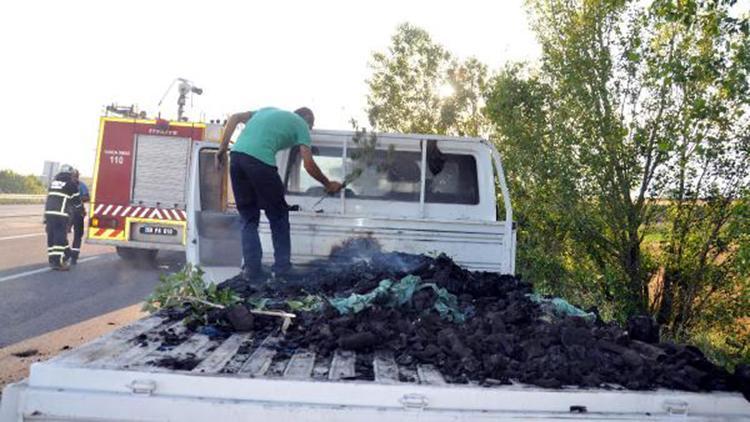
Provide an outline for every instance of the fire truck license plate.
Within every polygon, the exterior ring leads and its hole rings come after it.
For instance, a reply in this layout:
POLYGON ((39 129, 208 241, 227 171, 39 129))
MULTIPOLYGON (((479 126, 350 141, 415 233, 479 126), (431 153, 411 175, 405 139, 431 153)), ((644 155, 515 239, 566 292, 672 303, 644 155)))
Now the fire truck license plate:
POLYGON ((146 235, 168 235, 172 236, 177 235, 177 229, 171 227, 157 226, 142 226, 138 229, 140 233, 146 235))

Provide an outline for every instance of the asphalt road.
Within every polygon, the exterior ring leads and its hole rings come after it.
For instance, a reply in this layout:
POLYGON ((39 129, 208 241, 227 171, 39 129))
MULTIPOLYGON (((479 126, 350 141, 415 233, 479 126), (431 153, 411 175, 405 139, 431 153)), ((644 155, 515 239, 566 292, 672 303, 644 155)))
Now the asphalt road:
POLYGON ((160 253, 155 264, 126 262, 118 258, 112 247, 83 244, 79 264, 68 272, 53 272, 48 270, 46 251, 46 237, 42 220, 42 205, 0 205, 0 348, 4 346, 101 315, 142 301, 153 289, 161 273, 174 271, 184 264, 184 255, 179 253, 160 253))

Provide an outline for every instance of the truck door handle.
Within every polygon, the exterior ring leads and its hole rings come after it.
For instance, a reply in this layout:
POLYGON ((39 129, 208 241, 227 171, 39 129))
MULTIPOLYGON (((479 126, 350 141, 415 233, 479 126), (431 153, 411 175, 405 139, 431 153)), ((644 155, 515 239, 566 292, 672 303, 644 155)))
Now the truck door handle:
POLYGON ((156 389, 156 382, 152 380, 133 380, 128 386, 133 394, 147 395, 151 395, 156 389))
POLYGON ((428 400, 426 396, 419 394, 413 393, 411 394, 406 394, 399 399, 399 401, 405 409, 422 410, 426 408, 429 404, 428 400))
POLYGON ((663 406, 666 411, 669 415, 677 415, 686 416, 688 413, 689 404, 686 401, 677 399, 668 399, 663 402, 663 406))

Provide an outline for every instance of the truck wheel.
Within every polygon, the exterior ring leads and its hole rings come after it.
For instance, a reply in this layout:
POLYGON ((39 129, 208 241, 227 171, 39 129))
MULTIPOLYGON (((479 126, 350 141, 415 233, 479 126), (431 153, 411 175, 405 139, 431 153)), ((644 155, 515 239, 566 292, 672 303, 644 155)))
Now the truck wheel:
POLYGON ((154 261, 158 253, 158 250, 152 249, 144 249, 125 247, 116 247, 116 251, 119 257, 124 260, 129 261, 147 261, 149 262, 154 261))

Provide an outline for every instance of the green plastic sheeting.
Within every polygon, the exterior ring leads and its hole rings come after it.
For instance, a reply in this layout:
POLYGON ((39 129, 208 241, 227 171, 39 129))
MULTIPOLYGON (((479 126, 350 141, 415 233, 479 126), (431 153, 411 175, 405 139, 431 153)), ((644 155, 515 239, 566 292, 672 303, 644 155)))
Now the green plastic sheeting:
POLYGON ((433 290, 436 296, 434 308, 443 319, 456 322, 465 322, 465 316, 458 307, 458 300, 456 296, 432 283, 423 283, 419 276, 409 275, 396 282, 389 279, 382 280, 376 288, 365 294, 352 294, 348 297, 328 299, 329 303, 341 314, 358 313, 376 304, 389 307, 398 307, 407 305, 411 300, 415 292, 422 289, 429 288, 433 290))
POLYGON ((569 316, 581 317, 589 321, 595 321, 597 316, 593 313, 588 313, 573 305, 561 298, 545 298, 537 294, 528 294, 527 297, 534 302, 540 305, 544 312, 558 318, 561 318, 569 316))

